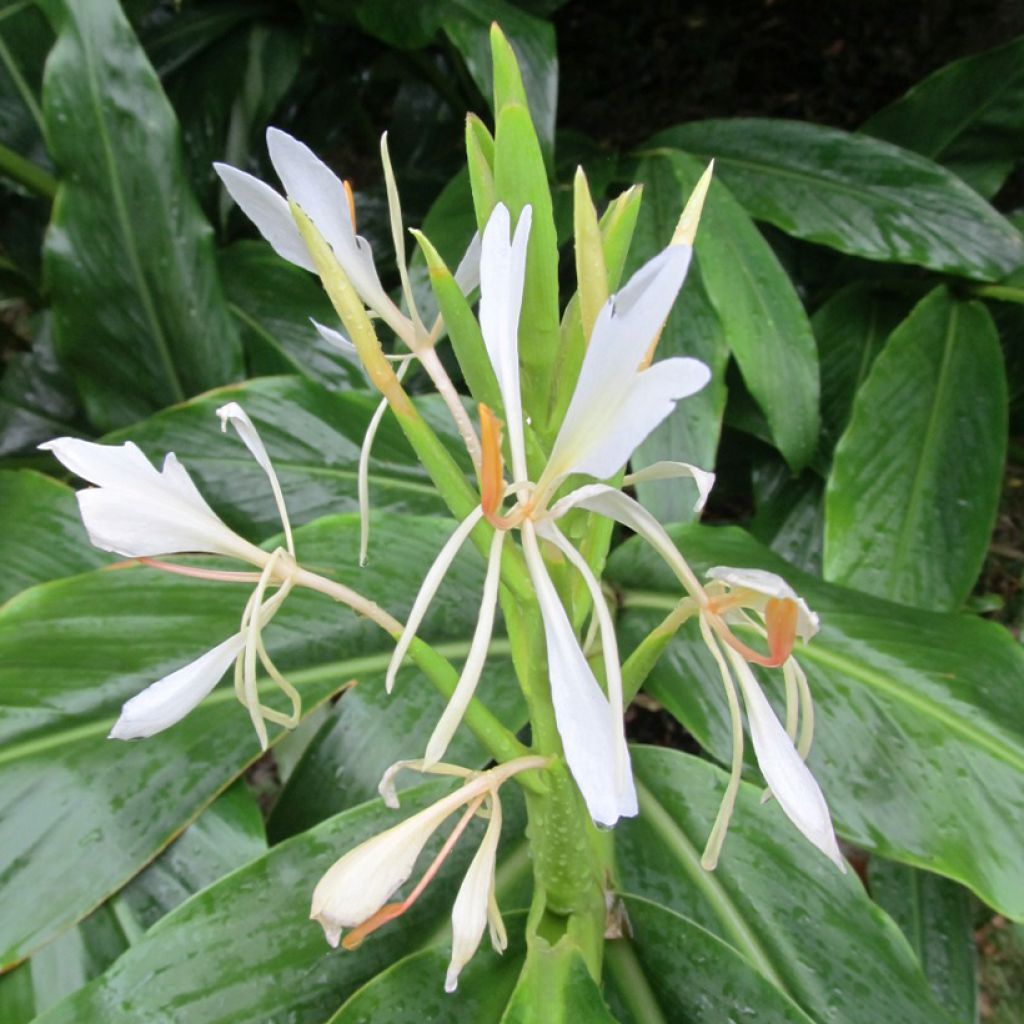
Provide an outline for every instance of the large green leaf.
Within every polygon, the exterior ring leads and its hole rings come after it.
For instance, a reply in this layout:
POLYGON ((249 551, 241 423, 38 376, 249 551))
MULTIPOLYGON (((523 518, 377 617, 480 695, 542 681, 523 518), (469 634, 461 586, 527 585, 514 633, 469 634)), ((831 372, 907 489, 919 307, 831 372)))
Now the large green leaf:
POLYGON ((937 999, 961 1024, 974 1024, 978 1019, 978 982, 976 974, 977 952, 973 941, 972 902, 966 890, 947 879, 917 869, 874 858, 869 863, 869 881, 872 894, 877 903, 890 914, 903 931, 913 948, 937 999))
MULTIPOLYGON (((137 567, 91 573, 26 590, 0 610, 0 790, 4 795, 0 829, 0 878, 7 896, 0 932, 4 964, 17 961, 74 922, 132 877, 260 753, 251 725, 228 684, 222 685, 186 719, 158 737, 131 743, 104 740, 122 702, 150 682, 188 662, 236 630, 248 590, 238 586, 204 583, 137 567), (76 871, 68 873, 67 850, 76 850, 76 871)), ((300 591, 289 598, 267 635, 275 660, 299 688, 308 712, 348 681, 384 670, 393 642, 375 626, 315 594, 300 591)), ((381 517, 378 527, 383 543, 370 571, 357 568, 358 523, 352 516, 323 520, 296 533, 296 549, 304 562, 352 583, 398 616, 407 614, 417 583, 452 527, 444 520, 381 517)), ((424 635, 451 642, 447 652, 463 657, 471 637, 482 574, 479 555, 468 553, 456 566, 428 621, 424 635)))
MULTIPOLYGON (((723 326, 709 300, 696 262, 690 268, 684 287, 663 329, 656 357, 689 356, 703 360, 712 371, 711 381, 702 391, 678 404, 672 414, 639 446, 633 457, 634 469, 662 460, 685 461, 709 470, 714 468, 725 398, 725 368, 729 350, 723 326)), ((686 197, 670 161, 656 156, 640 162, 634 172, 635 180, 643 186, 644 192, 624 279, 669 243, 686 197)), ((677 481, 637 484, 639 500, 662 522, 691 521, 697 494, 693 486, 677 481)))
POLYGON ((47 237, 44 262, 54 309, 58 347, 76 379, 90 417, 97 426, 108 430, 236 376, 240 369, 240 344, 217 278, 211 232, 186 182, 178 125, 150 65, 115 0, 44 0, 42 5, 59 34, 45 71, 44 104, 48 141, 62 179, 47 237))
MULTIPOLYGON (((193 475, 204 494, 229 525, 262 539, 280 530, 280 520, 264 473, 238 438, 221 435, 215 410, 227 401, 239 401, 258 428, 278 473, 290 516, 295 523, 304 523, 325 514, 356 510, 358 458, 366 429, 380 398, 368 392, 336 393, 301 377, 263 378, 217 390, 105 438, 109 441, 135 440, 154 460, 173 450, 193 475)), ((443 510, 443 506, 392 416, 386 415, 377 434, 370 463, 370 498, 372 508, 411 513, 443 510)), ((417 399, 421 411, 436 427, 455 431, 444 422, 448 414, 437 398, 417 399)), ((451 450, 465 459, 463 448, 451 433, 451 450)), ((371 559, 377 550, 371 533, 371 559)))
MULTIPOLYGON (((401 814, 384 808, 380 801, 360 806, 282 844, 196 896, 165 918, 92 984, 39 1019, 41 1024, 134 1024, 146 1020, 200 1024, 249 1024, 255 1020, 276 1024, 321 1024, 359 986, 427 941, 443 927, 454 895, 452 885, 465 869, 480 826, 475 824, 436 879, 402 920, 367 940, 356 952, 331 951, 318 924, 308 919, 311 890, 323 872, 345 851, 423 807, 446 791, 436 782, 404 794, 401 814)), ((439 992, 443 984, 443 974, 434 979, 439 992)))
POLYGON ((837 445, 826 496, 824 572, 828 579, 894 600, 935 609, 955 609, 969 594, 985 557, 1001 491, 1007 420, 1007 398, 1002 354, 996 330, 984 305, 957 300, 941 287, 925 297, 893 333, 856 396, 850 423, 837 445))
MULTIPOLYGON (((696 264, 705 290, 749 390, 765 414, 778 447, 793 468, 800 468, 811 459, 818 439, 818 377, 817 356, 810 324, 794 287, 767 243, 739 204, 719 181, 712 181, 695 242, 696 264)), ((644 153, 648 174, 652 161, 667 161, 678 181, 681 199, 688 196, 705 168, 685 153, 666 149, 644 153)))
POLYGON ((0 563, 5 567, 0 583, 0 603, 26 587, 53 579, 94 569, 110 560, 108 556, 91 547, 79 516, 77 504, 71 489, 49 477, 29 470, 0 471, 0 563))
POLYGON ((503 1024, 616 1024, 579 950, 565 937, 553 946, 540 939, 529 947, 522 973, 500 1019, 503 1024))
MULTIPOLYGON (((1024 815, 1024 709, 1018 691, 1024 668, 1024 653, 1004 628, 964 615, 940 614, 911 609, 810 578, 773 555, 739 530, 690 526, 672 530, 674 541, 699 572, 713 565, 761 567, 783 575, 821 616, 821 633, 797 652, 815 696, 815 742, 809 760, 830 804, 839 831, 852 841, 894 859, 958 879, 1010 917, 1024 917, 1024 879, 1017 867, 1024 856, 1024 838, 1005 824, 1024 815)), ((702 744, 724 761, 729 760, 730 734, 720 675, 694 628, 687 628, 669 647, 647 682, 647 690, 676 716, 702 744)), ((620 588, 627 610, 622 619, 624 652, 676 605, 680 595, 675 579, 645 545, 632 541, 618 549, 609 563, 609 577, 620 588)), ((777 672, 765 677, 766 693, 777 700, 783 685, 777 672)))
POLYGON ((354 356, 348 356, 323 338, 310 321, 310 317, 328 326, 336 324, 337 316, 320 283, 306 271, 281 259, 264 242, 240 241, 218 253, 220 271, 232 313, 238 323, 247 354, 248 369, 252 376, 298 373, 328 388, 344 390, 348 388, 365 386, 366 380, 354 356))
POLYGON ((842 875, 791 826, 776 803, 762 804, 760 788, 743 784, 721 859, 714 873, 700 867, 700 853, 711 830, 727 781, 724 774, 706 762, 674 750, 634 747, 633 766, 639 784, 640 816, 623 824, 616 837, 622 890, 662 902, 735 948, 760 973, 815 1020, 838 1020, 846 1024, 870 1024, 885 1019, 933 1024, 948 1020, 931 996, 922 973, 899 930, 873 905, 853 872, 842 875))
POLYGON ((678 147, 706 159, 715 157, 717 171, 752 215, 773 224, 792 235, 868 259, 908 263, 980 280, 997 280, 1024 262, 1024 243, 1008 222, 954 174, 918 155, 878 140, 804 122, 768 119, 707 120, 678 126, 655 136, 654 145, 678 147))
POLYGON ((991 196, 998 190, 1018 159, 1024 156, 1024 38, 1018 38, 1002 46, 961 59, 939 69, 868 120, 860 130, 870 135, 902 146, 947 165, 983 195, 991 196))

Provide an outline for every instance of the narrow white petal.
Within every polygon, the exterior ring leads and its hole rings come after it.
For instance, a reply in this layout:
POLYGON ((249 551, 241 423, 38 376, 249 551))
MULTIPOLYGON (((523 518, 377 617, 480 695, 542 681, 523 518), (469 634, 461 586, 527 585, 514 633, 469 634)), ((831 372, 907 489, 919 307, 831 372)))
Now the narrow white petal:
POLYGON ((806 642, 818 632, 820 625, 819 616, 808 608, 806 603, 782 577, 770 571, 751 568, 740 568, 724 566, 717 566, 709 569, 706 574, 707 578, 723 582, 731 588, 749 590, 765 599, 753 602, 750 606, 762 611, 767 599, 772 598, 792 600, 797 606, 798 611, 797 626, 797 635, 806 642))
POLYGON ((617 769, 614 753, 618 742, 609 705, 583 654, 561 602, 544 565, 532 523, 527 519, 522 526, 523 547, 544 623, 551 690, 557 724, 569 768, 595 821, 610 827, 622 816, 634 816, 637 812, 636 794, 631 775, 625 779, 617 769))
POLYGON ((557 546, 583 578, 589 591, 599 625, 606 675, 611 726, 616 740, 615 749, 616 769, 619 775, 620 790, 626 792, 632 788, 631 766, 624 728, 624 701, 621 668, 614 624, 600 585, 583 556, 578 552, 552 521, 548 520, 537 523, 537 533, 557 546))
POLYGON ((229 194, 270 244, 277 254, 286 260, 311 272, 315 272, 314 264, 285 199, 271 187, 254 176, 223 163, 214 163, 214 167, 229 194))
POLYGON ((186 716, 210 693, 238 655, 245 643, 242 634, 238 633, 204 654, 198 659, 153 683, 123 705, 120 716, 109 734, 109 738, 128 739, 147 737, 166 729, 186 716))
POLYGON ((481 233, 475 232, 463 256, 458 265, 454 275, 455 282, 464 295, 468 295, 480 285, 481 233))
POLYGON ((627 475, 623 481, 623 486, 631 486, 635 483, 690 478, 695 482, 698 492, 698 497, 693 510, 699 514, 703 510, 715 482, 715 474, 690 464, 674 461, 659 461, 627 475))
POLYGON ((325 341, 341 350, 345 354, 355 357, 357 353, 355 345, 344 335, 340 332, 320 323, 311 317, 310 319, 318 333, 325 341))
POLYGON ((445 991, 449 993, 456 991, 460 971, 476 952, 488 924, 490 899, 494 883, 497 850, 502 826, 501 805, 496 795, 491 801, 490 818, 486 831, 460 886, 452 911, 452 954, 445 981, 445 991))
POLYGON ((423 581, 415 599, 404 630, 398 641, 386 674, 386 690, 389 694, 393 688, 397 673, 412 641, 448 569, 470 533, 483 516, 482 508, 478 505, 455 529, 438 554, 423 581))
POLYGON ((737 652, 727 646, 726 651, 742 690, 752 740, 759 767, 768 785, 783 811, 801 833, 845 873, 846 867, 837 843, 826 802, 819 786, 770 706, 748 664, 737 652))
POLYGON ((237 402, 231 402, 217 409, 217 415, 220 419, 222 431, 226 431, 229 423, 233 426, 241 439, 267 476, 283 526, 288 551, 294 555, 294 546, 291 527, 280 483, 268 453, 256 428, 243 408, 237 402))
POLYGON ((496 530, 492 539, 478 619, 467 658, 455 690, 433 732, 427 744, 423 765, 429 769, 443 757, 473 695, 483 670, 493 630, 493 625, 498 599, 498 587, 500 580, 500 563, 505 531, 496 530))
POLYGON ((527 206, 522 210, 513 239, 509 240, 510 218, 508 209, 500 202, 492 213, 484 230, 481 246, 479 319, 484 342, 501 391, 515 479, 518 483, 526 479, 526 466, 519 369, 518 335, 532 208, 527 206))
POLYGON ((550 465, 552 474, 584 473, 599 478, 607 478, 618 472, 645 438, 673 411, 678 401, 701 390, 710 379, 710 371, 704 363, 690 358, 671 358, 655 364, 645 371, 625 377, 625 388, 620 382, 604 381, 598 383, 600 390, 583 397, 575 408, 573 421, 567 416, 551 454, 550 465))

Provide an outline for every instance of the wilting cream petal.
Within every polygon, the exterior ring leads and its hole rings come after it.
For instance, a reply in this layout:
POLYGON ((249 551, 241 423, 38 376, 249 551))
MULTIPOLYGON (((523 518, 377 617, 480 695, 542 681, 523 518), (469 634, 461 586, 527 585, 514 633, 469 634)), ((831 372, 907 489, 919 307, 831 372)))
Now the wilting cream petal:
POLYGON ((519 370, 518 331, 525 273, 526 256, 533 209, 527 205, 522 211, 513 237, 510 242, 510 216, 507 208, 500 202, 491 214, 484 231, 481 246, 479 320, 484 341, 502 395, 515 481, 521 482, 527 479, 519 370))
POLYGON ((746 660, 727 645, 725 651, 742 690, 751 737, 758 763, 767 784, 784 812, 802 834, 845 873, 846 867, 837 843, 826 802, 819 786, 770 706, 746 660))
POLYGON ((552 698, 559 732, 569 768, 595 821, 610 827, 622 816, 634 816, 637 812, 636 794, 631 774, 623 775, 617 768, 615 753, 618 746, 621 723, 613 723, 611 709, 584 656, 562 604, 544 565, 532 523, 526 519, 522 528, 524 553, 537 596, 544 624, 552 698))
POLYGON ((244 645, 244 636, 239 632, 204 654, 198 659, 153 683, 123 705, 120 716, 109 734, 109 738, 128 739, 148 737, 166 729, 186 716, 211 692, 233 662, 244 645))
POLYGON ((793 601, 797 607, 797 621, 796 634, 806 642, 818 632, 820 621, 816 613, 810 610, 806 603, 783 578, 769 571, 757 569, 717 566, 707 570, 706 577, 725 583, 732 589, 743 589, 752 593, 749 607, 762 611, 767 601, 773 598, 793 601))
POLYGON ((502 819, 500 802, 495 794, 491 801, 489 822, 486 831, 460 886, 452 911, 452 954, 445 981, 445 991, 449 993, 456 991, 460 971, 476 952, 487 926, 495 876, 497 850, 501 832, 502 819))

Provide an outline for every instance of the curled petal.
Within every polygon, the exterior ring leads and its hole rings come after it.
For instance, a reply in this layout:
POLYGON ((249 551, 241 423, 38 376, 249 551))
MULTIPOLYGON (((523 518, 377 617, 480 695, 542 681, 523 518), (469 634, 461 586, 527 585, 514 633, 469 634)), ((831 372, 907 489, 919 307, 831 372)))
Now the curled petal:
POLYGON ((752 741, 759 766, 767 784, 784 812, 802 834, 845 873, 846 867, 837 843, 826 802, 819 786, 770 706, 749 666, 742 656, 727 646, 725 650, 742 691, 752 741))
POLYGON ((623 480, 623 486, 631 486, 637 483, 686 478, 692 479, 697 486, 698 496, 693 509, 698 514, 703 511, 715 481, 715 474, 687 463, 672 461, 659 461, 625 476, 623 480))
POLYGON ((198 659, 155 682, 124 704, 120 716, 109 734, 109 738, 126 739, 149 737, 171 726, 186 716, 212 691, 244 646, 244 636, 240 632, 204 654, 198 659))
POLYGON ((748 605, 763 613, 770 599, 791 600, 797 607, 796 635, 806 642, 817 633, 820 623, 817 614, 810 610, 806 603, 783 578, 769 571, 757 569, 717 566, 707 570, 706 577, 724 583, 734 590, 742 589, 750 592, 748 605))
MULTIPOLYGON (((501 831, 502 819, 500 802, 495 795, 491 802, 490 817, 486 831, 460 887, 452 911, 452 954, 445 981, 445 991, 450 993, 456 990, 460 972, 477 950, 489 921, 491 904, 494 890, 497 849, 501 831)), ((491 926, 498 930, 493 921, 491 926)))
POLYGON ((618 747, 621 722, 614 722, 610 707, 582 652, 562 604, 544 565, 532 523, 527 519, 522 526, 524 553, 537 595, 545 629, 551 690, 557 724, 569 768, 595 821, 610 827, 622 816, 634 816, 637 812, 637 800, 631 773, 618 771, 615 754, 618 747))

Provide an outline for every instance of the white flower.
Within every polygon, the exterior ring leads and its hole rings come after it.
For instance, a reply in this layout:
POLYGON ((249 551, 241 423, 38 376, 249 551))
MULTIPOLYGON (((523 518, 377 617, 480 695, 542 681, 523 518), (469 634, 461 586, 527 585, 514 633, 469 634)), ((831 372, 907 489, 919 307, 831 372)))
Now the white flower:
POLYGON ((265 447, 248 415, 233 401, 217 410, 224 429, 231 423, 268 478, 281 517, 287 548, 267 552, 236 534, 213 512, 173 452, 167 455, 159 472, 132 441, 116 447, 65 437, 41 444, 70 470, 96 486, 76 492, 80 510, 89 537, 96 546, 131 558, 151 559, 157 556, 190 553, 219 555, 240 559, 258 568, 260 573, 233 573, 149 561, 159 568, 189 576, 219 580, 251 580, 258 584, 243 613, 240 631, 187 665, 159 679, 125 703, 109 736, 118 739, 146 738, 171 726, 187 715, 213 689, 233 661, 236 667, 235 690, 241 702, 248 708, 262 746, 267 747, 266 719, 290 726, 297 724, 300 705, 299 695, 274 667, 263 645, 261 632, 277 611, 293 585, 294 544, 281 488, 265 447), (289 716, 260 704, 256 688, 256 658, 293 703, 289 716), (268 586, 280 588, 265 600, 268 586))
POLYGON ((379 786, 388 806, 397 806, 393 783, 394 772, 404 767, 463 777, 463 786, 401 823, 351 849, 326 872, 313 891, 310 918, 319 922, 331 947, 357 948, 371 932, 406 912, 431 881, 474 816, 485 810, 489 818, 485 835, 467 871, 452 910, 453 950, 445 985, 447 991, 454 991, 459 972, 475 951, 489 922, 494 946, 500 953, 507 941, 494 893, 494 872, 502 819, 498 790, 503 783, 518 772, 546 767, 547 758, 525 757, 508 762, 480 774, 445 764, 425 768, 422 762, 399 762, 386 772, 379 786), (405 900, 394 903, 387 902, 409 878, 428 840, 448 818, 462 809, 462 815, 430 865, 405 900), (344 929, 353 929, 341 940, 344 929))
MULTIPOLYGON (((620 817, 637 814, 636 797, 624 735, 621 670, 614 630, 599 584, 583 557, 561 533, 555 521, 573 506, 606 492, 625 504, 608 499, 593 509, 617 519, 629 518, 637 504, 614 488, 598 485, 580 488, 548 509, 555 491, 570 473, 609 477, 619 471, 642 440, 671 412, 677 401, 701 389, 711 376, 705 364, 689 358, 671 358, 644 369, 645 357, 661 329, 685 277, 691 254, 689 244, 672 245, 647 263, 600 311, 582 364, 576 387, 547 463, 536 484, 529 480, 520 387, 518 334, 531 210, 524 208, 511 240, 509 211, 499 203, 482 233, 480 326, 503 400, 512 464, 512 483, 504 487, 499 426, 490 411, 481 406, 482 450, 481 505, 456 529, 425 579, 387 673, 389 686, 444 574, 473 527, 484 515, 496 528, 485 583, 485 593, 473 647, 452 702, 429 745, 427 761, 441 756, 479 679, 496 603, 501 547, 505 532, 518 526, 544 624, 552 698, 567 763, 595 821, 610 826, 620 817), (553 544, 582 576, 590 592, 600 628, 607 680, 607 698, 592 672, 545 565, 538 540, 553 544), (506 492, 518 501, 507 516, 499 514, 506 492)), ((631 478, 696 477, 703 504, 712 476, 685 464, 661 463, 631 478)))

